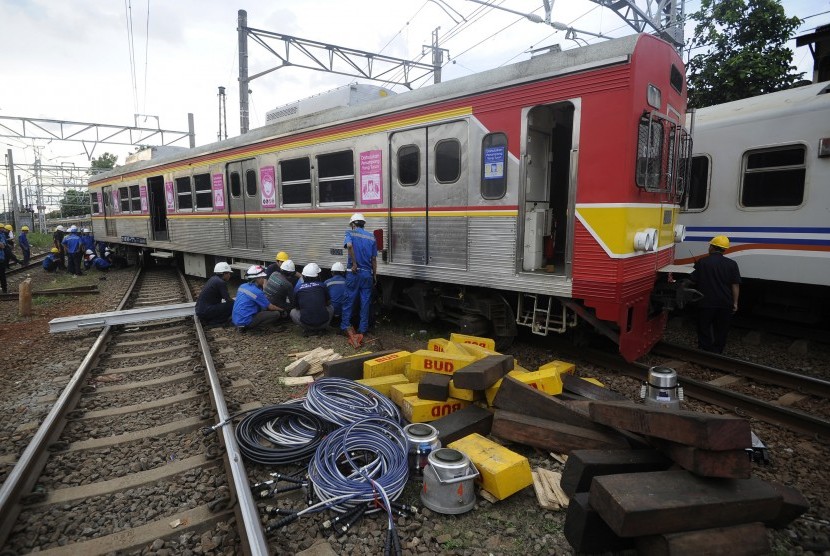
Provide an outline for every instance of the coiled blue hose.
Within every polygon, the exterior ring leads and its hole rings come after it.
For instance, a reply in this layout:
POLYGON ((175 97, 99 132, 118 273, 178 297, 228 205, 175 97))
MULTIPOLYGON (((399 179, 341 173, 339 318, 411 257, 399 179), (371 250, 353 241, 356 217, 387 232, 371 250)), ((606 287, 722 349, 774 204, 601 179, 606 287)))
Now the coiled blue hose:
POLYGON ((383 417, 393 420, 396 424, 400 422, 400 414, 396 405, 388 398, 373 388, 364 385, 351 380, 335 377, 326 377, 313 382, 307 391, 304 406, 309 411, 328 421, 344 426, 367 417, 383 417))

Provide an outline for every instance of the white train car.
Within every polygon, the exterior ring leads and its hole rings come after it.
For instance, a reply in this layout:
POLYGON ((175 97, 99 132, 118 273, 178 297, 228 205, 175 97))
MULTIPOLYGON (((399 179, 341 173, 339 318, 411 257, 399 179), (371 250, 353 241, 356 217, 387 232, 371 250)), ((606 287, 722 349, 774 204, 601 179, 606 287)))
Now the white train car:
POLYGON ((830 81, 700 109, 695 115, 692 173, 679 221, 686 226, 686 238, 675 250, 677 264, 691 263, 706 253, 711 237, 722 234, 729 237, 731 244, 726 254, 738 263, 744 282, 741 304, 743 308, 808 321, 827 318, 830 301, 830 81))

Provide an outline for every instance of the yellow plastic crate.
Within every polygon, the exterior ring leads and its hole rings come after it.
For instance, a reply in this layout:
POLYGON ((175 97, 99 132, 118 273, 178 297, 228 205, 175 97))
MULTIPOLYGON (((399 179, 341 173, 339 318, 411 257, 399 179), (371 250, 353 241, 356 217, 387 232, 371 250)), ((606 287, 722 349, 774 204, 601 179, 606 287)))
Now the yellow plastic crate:
POLYGON ((416 396, 411 396, 403 398, 403 403, 401 407, 404 418, 411 423, 432 421, 448 415, 469 405, 468 401, 451 398, 445 401, 422 400, 416 396))
POLYGON ((495 350, 495 343, 493 339, 454 333, 451 333, 450 337, 450 341, 465 344, 477 345, 486 349, 495 350))
POLYGON ((400 351, 395 353, 379 357, 378 358, 365 361, 363 367, 363 378, 367 379, 390 375, 402 374, 406 363, 409 363, 411 354, 409 351, 400 351))
POLYGON ((480 391, 472 390, 468 389, 456 388, 452 380, 449 385, 449 397, 454 398, 470 401, 476 401, 482 397, 480 391))
POLYGON ((452 355, 445 352, 437 352, 426 350, 419 350, 411 354, 410 364, 411 369, 446 374, 451 374, 455 371, 468 365, 476 360, 470 355, 452 355))
POLYGON ((560 373, 574 374, 575 370, 575 364, 558 360, 554 360, 541 366, 536 370, 540 371, 550 369, 558 369, 560 373))
POLYGON ((477 480, 481 484, 482 488, 500 500, 504 499, 534 483, 528 459, 490 440, 479 434, 475 433, 448 444, 448 447, 460 451, 468 456, 481 475, 477 480))
POLYGON ((601 387, 605 387, 604 383, 601 382, 597 379, 590 377, 579 377, 583 380, 601 387))
POLYGON ((446 351, 446 347, 449 342, 448 340, 441 338, 437 338, 435 339, 431 339, 428 341, 427 348, 429 351, 444 352, 446 351))
MULTIPOLYGON (((503 379, 499 379, 498 381, 489 388, 485 390, 485 396, 488 406, 492 407, 494 399, 502 383, 503 379)), ((523 370, 514 369, 507 373, 507 375, 519 379, 519 377, 529 374, 529 373, 523 370)))
POLYGON ((389 396, 398 407, 402 407, 404 398, 413 396, 417 396, 418 390, 418 383, 407 382, 391 385, 389 396))
POLYGON ((481 359, 490 355, 499 355, 499 353, 482 347, 474 344, 458 344, 470 355, 474 357, 477 360, 481 359))
POLYGON ((393 385, 403 384, 407 384, 409 383, 406 377, 402 374, 396 374, 394 375, 388 375, 370 378, 360 379, 355 382, 357 382, 373 388, 381 393, 386 397, 390 397, 390 390, 393 385))

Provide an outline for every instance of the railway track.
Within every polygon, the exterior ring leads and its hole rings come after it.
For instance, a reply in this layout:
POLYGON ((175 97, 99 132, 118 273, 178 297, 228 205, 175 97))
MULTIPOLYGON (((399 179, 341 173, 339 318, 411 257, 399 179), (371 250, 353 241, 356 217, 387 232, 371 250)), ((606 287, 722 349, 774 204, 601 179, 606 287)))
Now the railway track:
MULTIPOLYGON (((221 434, 205 436, 200 428, 227 420, 229 413, 206 338, 198 319, 186 316, 132 326, 105 326, 0 490, 0 544, 3 554, 39 553, 52 555, 138 552, 158 539, 173 539, 164 546, 177 553, 204 543, 203 534, 222 536, 221 524, 236 520, 238 550, 254 554, 268 554, 267 546, 242 460, 230 427, 221 427, 221 434)), ((138 308, 193 301, 183 277, 174 271, 139 272, 118 308, 138 308)))
MULTIPOLYGON (((670 344, 660 343, 652 350, 651 355, 669 358, 664 363, 678 371, 678 382, 683 386, 685 396, 720 407, 744 417, 752 417, 768 423, 783 427, 795 432, 808 435, 822 442, 830 442, 830 419, 808 413, 788 406, 810 397, 818 398, 823 403, 830 393, 830 383, 786 371, 670 344), (777 397, 771 400, 755 395, 744 392, 757 391, 776 392, 777 397), (772 387, 769 391, 755 386, 745 386, 748 379, 759 385, 772 387), (693 365, 703 366, 707 369, 694 369, 693 365), (736 391, 735 386, 741 386, 742 391, 736 391), (696 378, 705 375, 706 379, 696 378)), ((574 356, 640 381, 645 381, 650 366, 635 362, 629 363, 616 355, 596 350, 581 348, 574 356)))
POLYGON ((12 268, 8 269, 6 273, 7 277, 18 275, 23 273, 28 270, 37 269, 41 265, 42 261, 48 253, 40 253, 42 254, 33 255, 30 259, 30 263, 24 266, 20 265, 16 266, 12 268))

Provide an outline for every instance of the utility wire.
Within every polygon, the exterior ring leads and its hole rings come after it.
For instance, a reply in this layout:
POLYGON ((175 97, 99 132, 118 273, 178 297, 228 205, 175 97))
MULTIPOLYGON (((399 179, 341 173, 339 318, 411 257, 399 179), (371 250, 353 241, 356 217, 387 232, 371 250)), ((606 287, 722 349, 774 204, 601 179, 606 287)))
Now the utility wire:
POLYGON ((135 62, 134 45, 132 25, 131 6, 130 0, 125 0, 125 13, 127 28, 128 50, 131 74, 131 80, 133 91, 134 114, 138 114, 137 86, 136 79, 135 62))
POLYGON ((149 41, 149 33, 150 11, 150 0, 147 0, 146 27, 145 34, 146 32, 145 41, 145 65, 144 88, 144 102, 142 112, 146 113, 147 94, 148 74, 148 63, 149 41))

